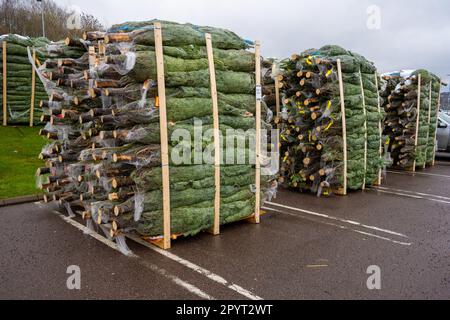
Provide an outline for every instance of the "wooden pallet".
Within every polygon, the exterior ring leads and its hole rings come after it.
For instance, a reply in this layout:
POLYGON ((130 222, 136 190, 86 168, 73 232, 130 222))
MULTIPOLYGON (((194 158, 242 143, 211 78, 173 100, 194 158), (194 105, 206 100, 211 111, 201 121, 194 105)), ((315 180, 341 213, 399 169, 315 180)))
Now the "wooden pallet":
MULTIPOLYGON (((148 237, 141 237, 143 240, 162 249, 164 249, 164 239, 163 237, 156 239, 152 239, 148 237)), ((233 223, 242 222, 246 222, 252 224, 259 224, 259 221, 256 220, 255 215, 256 214, 252 214, 251 216, 243 218, 233 223)), ((172 234, 171 237, 171 241, 175 241, 181 238, 184 238, 184 235, 180 234, 172 234)), ((214 227, 210 229, 203 232, 213 235, 219 235, 214 231, 214 227)), ((262 216, 266 214, 268 212, 261 210, 260 211, 260 216, 262 216)))
POLYGON ((332 193, 339 196, 346 196, 348 192, 347 191, 344 187, 340 187, 340 188, 331 189, 332 193))
POLYGON ((373 183, 372 185, 378 187, 382 185, 383 181, 383 177, 380 175, 378 180, 373 183))

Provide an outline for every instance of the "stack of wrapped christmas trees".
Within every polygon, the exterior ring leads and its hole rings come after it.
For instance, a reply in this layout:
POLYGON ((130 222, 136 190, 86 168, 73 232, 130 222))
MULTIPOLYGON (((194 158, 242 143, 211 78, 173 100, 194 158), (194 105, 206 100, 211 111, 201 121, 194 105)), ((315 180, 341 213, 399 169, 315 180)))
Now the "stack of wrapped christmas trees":
POLYGON ((281 151, 282 162, 280 182, 286 186, 300 190, 305 190, 320 194, 332 192, 346 194, 347 190, 358 190, 380 182, 380 173, 384 163, 381 147, 381 122, 383 118, 378 92, 378 77, 374 65, 361 56, 337 46, 326 46, 320 49, 311 49, 306 51, 280 63, 281 72, 276 76, 280 82, 283 108, 282 112, 281 151))
MULTIPOLYGON (((0 86, 0 90, 1 94, 6 96, 6 114, 7 124, 19 124, 30 123, 30 111, 33 87, 32 76, 32 65, 29 58, 33 58, 33 49, 35 54, 36 63, 42 62, 49 58, 56 58, 60 56, 71 57, 80 57, 82 53, 82 48, 70 48, 65 46, 63 42, 52 43, 47 38, 32 38, 9 34, 0 36, 0 65, 1 69, 0 80, 3 84, 3 66, 6 65, 6 95, 3 91, 3 85, 0 86), (5 55, 2 52, 5 45, 5 55), (6 56, 6 60, 2 59, 6 56)), ((34 105, 38 107, 39 101, 48 99, 43 83, 37 79, 34 88, 34 105)), ((41 114, 40 109, 37 108, 33 115, 32 123, 39 122, 41 114)), ((3 119, 3 99, 0 100, 0 115, 3 119)))
MULTIPOLYGON (((112 237, 118 238, 127 233, 137 232, 141 236, 153 239, 161 238, 163 231, 163 214, 162 169, 157 66, 154 21, 117 25, 107 32, 87 32, 83 40, 65 39, 69 46, 86 48, 85 54, 78 59, 69 58, 46 61, 39 71, 42 77, 53 80, 47 83, 47 88, 51 88, 51 99, 42 103, 48 123, 42 133, 54 141, 42 150, 41 157, 47 160, 47 167, 37 170, 48 201, 57 200, 70 211, 81 211, 89 226, 94 222, 112 237)), ((256 120, 255 77, 255 53, 247 50, 251 44, 229 31, 216 28, 163 22, 162 31, 165 75, 169 160, 171 232, 175 235, 192 235, 212 227, 214 218, 215 180, 213 108, 208 55, 204 34, 211 34, 218 99, 219 129, 223 137, 222 141, 220 173, 220 225, 253 216, 256 201, 254 153, 256 120)), ((272 194, 277 185, 270 177, 262 176, 262 201, 266 191, 272 194)), ((266 110, 263 106, 262 119, 266 119, 266 110)))
POLYGON ((388 137, 388 150, 393 160, 394 167, 406 170, 413 170, 433 164, 435 155, 436 141, 437 118, 439 107, 440 79, 435 75, 422 69, 414 71, 405 71, 389 73, 383 75, 385 83, 380 94, 385 98, 383 106, 387 114, 384 124, 385 126, 385 133, 388 137))

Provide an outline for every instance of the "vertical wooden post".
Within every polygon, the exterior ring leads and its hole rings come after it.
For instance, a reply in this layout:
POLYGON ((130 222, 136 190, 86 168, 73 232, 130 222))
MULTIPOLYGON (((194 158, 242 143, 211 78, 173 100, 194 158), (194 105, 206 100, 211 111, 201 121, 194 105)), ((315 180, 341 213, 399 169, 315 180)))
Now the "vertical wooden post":
POLYGON ((366 103, 364 91, 364 87, 361 70, 359 70, 360 81, 362 100, 363 104, 364 124, 364 135, 365 139, 364 148, 364 177, 363 181, 362 190, 366 190, 366 184, 367 164, 367 151, 368 147, 367 138, 368 137, 367 130, 367 116, 366 103))
MULTIPOLYGON (((275 85, 275 90, 276 108, 276 117, 279 117, 280 115, 281 110, 280 109, 280 79, 279 75, 278 75, 274 77, 275 85)), ((275 61, 272 66, 272 78, 277 71, 275 61)), ((278 122, 277 125, 278 129, 280 126, 280 122, 278 122)))
POLYGON ((347 160, 348 156, 347 151, 347 143, 346 120, 345 107, 344 90, 342 74, 341 60, 338 58, 337 63, 339 83, 340 97, 342 120, 342 127, 343 149, 343 195, 347 195, 347 166, 348 168, 347 160))
POLYGON ((3 40, 2 45, 2 50, 3 74, 3 126, 7 126, 7 42, 3 40))
POLYGON ((216 82, 216 77, 214 61, 213 49, 212 44, 211 35, 207 33, 205 35, 209 67, 210 81, 212 104, 214 136, 214 152, 215 156, 214 160, 215 166, 215 189, 214 212, 214 222, 212 232, 212 234, 216 235, 220 234, 220 210, 221 188, 221 184, 220 167, 221 163, 220 136, 219 125, 218 102, 216 82))
MULTIPOLYGON (((429 100, 428 119, 428 126, 432 125, 431 124, 431 120, 432 94, 432 81, 430 81, 429 96, 429 100)), ((428 151, 429 143, 428 143, 430 136, 429 131, 430 133, 430 129, 428 129, 427 136, 427 141, 426 139, 427 146, 425 152, 425 161, 423 167, 424 170, 426 168, 428 151)))
POLYGON ((89 63, 89 67, 90 71, 95 67, 96 61, 96 54, 95 47, 93 46, 89 46, 88 51, 89 57, 88 61, 89 63))
POLYGON ((100 57, 100 61, 102 62, 106 62, 106 46, 104 42, 105 41, 99 41, 98 44, 98 52, 100 57))
MULTIPOLYGON (((35 97, 35 93, 36 79, 36 75, 34 67, 32 65, 32 77, 31 92, 30 111, 30 127, 33 127, 34 123, 34 117, 35 97)), ((33 47, 33 62, 36 63, 36 51, 33 47)))
POLYGON ((420 117, 421 97, 421 74, 419 74, 418 77, 418 89, 417 108, 416 128, 415 141, 415 158, 413 164, 413 173, 417 172, 416 171, 416 165, 417 153, 419 129, 420 127, 420 117))
POLYGON ((165 85, 165 77, 161 24, 155 21, 154 26, 155 50, 156 56, 158 91, 159 107, 160 127, 161 149, 162 180, 163 194, 163 225, 164 235, 163 242, 161 246, 164 249, 169 249, 171 246, 171 226, 170 203, 169 165, 168 143, 167 120, 166 104, 165 85))
MULTIPOLYGON (((376 71, 375 73, 375 83, 377 90, 377 103, 378 111, 380 118, 378 125, 379 127, 379 147, 380 145, 379 152, 380 157, 381 159, 383 155, 383 151, 382 132, 381 111, 381 104, 379 91, 378 86, 379 86, 378 79, 378 75, 376 71)), ((381 185, 382 181, 382 170, 380 169, 378 173, 378 178, 377 185, 381 185)))
MULTIPOLYGON (((440 79, 440 84, 438 96, 438 100, 436 114, 436 125, 434 135, 434 143, 436 144, 437 137, 437 132, 439 115, 441 100, 442 81, 440 79)), ((433 159, 432 166, 436 165, 435 164, 436 153, 437 145, 435 145, 434 149, 433 150, 433 159)))
POLYGON ((279 86, 280 82, 276 76, 275 79, 275 88, 276 108, 276 115, 278 123, 277 122, 277 127, 278 133, 277 131, 276 150, 276 151, 279 157, 280 155, 280 150, 281 148, 279 136, 279 132, 281 124, 281 120, 280 113, 281 115, 280 100, 280 90, 279 86))
POLYGON ((256 139, 255 154, 256 158, 255 173, 255 184, 256 188, 255 201, 255 209, 254 216, 251 222, 258 224, 260 223, 260 203, 261 199, 260 195, 261 165, 261 102, 262 98, 261 77, 261 68, 260 45, 260 41, 255 41, 255 69, 256 91, 256 139))

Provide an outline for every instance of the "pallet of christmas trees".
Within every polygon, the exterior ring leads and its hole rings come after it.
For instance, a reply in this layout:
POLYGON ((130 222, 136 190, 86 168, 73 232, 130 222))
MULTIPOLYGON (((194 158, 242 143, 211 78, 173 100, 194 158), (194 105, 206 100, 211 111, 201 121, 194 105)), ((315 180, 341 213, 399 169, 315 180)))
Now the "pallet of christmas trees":
MULTIPOLYGON (((161 141, 160 130, 157 61, 155 50, 155 28, 151 22, 131 23, 115 26, 108 32, 88 32, 83 36, 90 49, 82 58, 49 60, 39 69, 42 75, 54 74, 51 100, 43 103, 49 125, 41 132, 55 141, 44 148, 40 156, 47 159, 47 167, 37 170, 48 200, 57 200, 71 211, 81 211, 88 224, 101 229, 119 241, 125 234, 136 233, 150 239, 160 239, 164 232, 163 207, 161 141), (61 77, 64 67, 73 71, 69 77, 61 77)), ((162 28, 166 97, 169 164, 171 235, 191 235, 212 228, 214 221, 215 187, 215 163, 212 149, 214 121, 208 55, 205 34, 211 33, 218 99, 219 130, 223 135, 223 143, 230 138, 237 143, 223 149, 222 157, 228 159, 220 168, 220 225, 250 217, 255 211, 255 166, 248 160, 252 158, 251 140, 246 139, 246 133, 254 139, 256 123, 255 74, 255 53, 248 51, 249 43, 228 30, 167 22, 162 22, 162 28), (205 161, 209 154, 213 161, 205 161), (242 162, 236 163, 237 155, 242 162)), ((262 191, 273 192, 277 184, 262 176, 262 191)), ((78 39, 67 39, 65 43, 77 45, 78 39)))
POLYGON ((383 106, 387 114, 384 124, 384 132, 389 138, 388 142, 389 146, 388 150, 392 159, 394 167, 406 170, 414 170, 417 168, 423 168, 427 165, 433 165, 435 156, 436 140, 437 118, 439 107, 440 78, 424 69, 413 71, 405 71, 389 73, 382 76, 385 81, 382 88, 381 95, 385 97, 383 106))
POLYGON ((381 152, 381 122, 383 117, 378 94, 378 80, 375 66, 362 56, 337 46, 326 46, 319 49, 311 49, 281 62, 281 72, 277 77, 280 82, 282 103, 281 153, 282 161, 280 182, 285 186, 301 190, 305 190, 320 194, 333 192, 346 195, 347 190, 356 190, 380 183, 380 175, 384 162, 381 152))
MULTIPOLYGON (((78 49, 68 50, 68 47, 62 47, 62 43, 51 43, 47 38, 32 38, 9 34, 0 36, 0 66, 1 68, 0 83, 3 84, 3 77, 6 77, 6 110, 7 124, 17 124, 30 123, 30 112, 32 92, 32 75, 33 71, 28 48, 30 48, 30 53, 35 48, 36 60, 42 62, 51 57, 57 57, 62 54, 65 56, 80 57, 82 51, 78 49), (3 42, 6 48, 5 54, 7 59, 3 62, 3 42), (6 75, 3 74, 3 67, 6 63, 6 75)), ((34 122, 38 122, 41 116, 40 109, 37 107, 41 100, 49 100, 42 82, 36 79, 34 105, 36 106, 34 114, 34 122)), ((1 117, 3 118, 3 98, 0 102, 1 117)), ((4 95, 3 85, 0 85, 0 92, 4 95)))

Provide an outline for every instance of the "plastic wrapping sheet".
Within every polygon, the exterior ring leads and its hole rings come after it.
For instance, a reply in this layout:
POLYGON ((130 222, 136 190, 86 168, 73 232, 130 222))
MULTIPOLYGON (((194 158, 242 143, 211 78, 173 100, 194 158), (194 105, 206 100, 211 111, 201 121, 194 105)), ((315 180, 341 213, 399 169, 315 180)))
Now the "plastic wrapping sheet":
POLYGON ((47 183, 48 178, 46 177, 48 176, 41 175, 37 175, 36 173, 35 178, 35 183, 36 189, 42 189, 42 186, 47 183))
POLYGON ((12 37, 19 39, 25 42, 31 41, 31 39, 30 37, 17 34, 2 34, 4 35, 0 35, 0 41, 2 41, 9 40, 11 36, 12 37))
POLYGON ((261 206, 264 206, 264 203, 267 202, 272 202, 273 199, 276 199, 278 190, 278 182, 275 180, 273 180, 269 185, 269 186, 262 189, 264 193, 264 198, 263 198, 261 206))
POLYGON ((112 238, 110 234, 110 229, 109 229, 104 225, 99 225, 100 230, 103 232, 107 239, 112 241, 113 240, 114 240, 113 236, 112 238))
POLYGON ((66 166, 66 172, 69 177, 75 181, 77 180, 79 176, 83 175, 85 167, 79 164, 70 164, 66 166))
POLYGON ((76 131, 72 126, 66 125, 59 125, 57 126, 53 126, 57 131, 58 136, 58 140, 60 140, 65 141, 69 139, 69 135, 76 132, 76 131))
POLYGON ((68 217, 73 218, 76 216, 73 211, 70 204, 71 203, 65 202, 63 204, 66 211, 68 215, 68 217))
POLYGON ((102 148, 115 148, 117 143, 115 139, 99 139, 98 143, 100 144, 102 148))
MULTIPOLYGON (((43 148, 41 150, 41 154, 46 157, 51 157, 53 152, 53 148, 58 144, 56 141, 53 141, 43 146, 43 148)), ((46 126, 44 130, 48 130, 50 126, 46 126)))
POLYGON ((111 212, 113 208, 114 207, 112 203, 108 201, 101 201, 97 202, 92 202, 90 205, 91 215, 94 221, 98 224, 105 224, 109 222, 110 220, 110 216, 109 212, 111 212))
POLYGON ((145 199, 145 194, 142 192, 138 192, 134 197, 134 221, 137 222, 141 219, 141 216, 143 212, 144 206, 143 204, 145 199))
POLYGON ((48 79, 43 75, 43 71, 45 70, 45 64, 38 68, 33 58, 33 56, 29 47, 27 48, 28 54, 28 58, 32 67, 35 71, 43 85, 46 92, 49 96, 50 96, 53 91, 56 87, 56 84, 48 79))
POLYGON ((265 125, 267 126, 269 124, 273 121, 274 115, 273 111, 270 109, 264 104, 264 107, 266 111, 265 125))
POLYGON ((48 104, 48 110, 53 111, 60 111, 62 109, 62 105, 61 102, 53 101, 49 101, 48 104))
POLYGON ((110 193, 113 189, 110 183, 110 181, 111 179, 107 177, 102 177, 98 179, 99 184, 106 192, 110 193))
MULTIPOLYGON (((86 225, 87 229, 91 232, 95 232, 96 231, 95 228, 95 224, 93 220, 91 219, 87 219, 86 221, 86 225)), ((84 230, 85 234, 87 234, 86 230, 85 232, 84 230)))
POLYGON ((7 105, 7 109, 9 116, 9 118, 14 121, 15 120, 22 118, 30 113, 30 110, 22 111, 23 112, 13 111, 11 108, 10 104, 7 105))
POLYGON ((113 105, 113 101, 112 97, 106 96, 107 95, 103 95, 101 96, 102 102, 102 108, 104 109, 108 109, 112 107, 113 105))
POLYGON ((133 256, 133 253, 129 248, 126 243, 126 241, 125 236, 121 235, 115 237, 115 240, 117 244, 118 249, 123 255, 128 256, 133 256))

